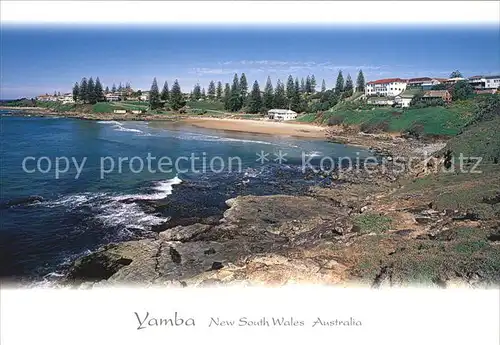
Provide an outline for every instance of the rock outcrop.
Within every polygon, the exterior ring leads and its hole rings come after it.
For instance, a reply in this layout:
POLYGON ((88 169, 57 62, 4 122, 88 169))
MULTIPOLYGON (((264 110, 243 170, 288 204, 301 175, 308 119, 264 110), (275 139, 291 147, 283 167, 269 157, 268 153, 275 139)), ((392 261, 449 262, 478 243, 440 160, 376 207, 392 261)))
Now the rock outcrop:
POLYGON ((304 259, 302 254, 320 242, 331 241, 340 236, 350 233, 354 228, 349 219, 350 208, 306 196, 293 196, 277 195, 259 197, 247 196, 231 199, 226 203, 230 206, 218 225, 198 224, 173 227, 159 233, 157 238, 109 245, 76 261, 67 276, 70 282, 92 282, 102 284, 126 283, 131 284, 154 284, 199 285, 223 283, 254 284, 260 282, 268 284, 283 284, 293 282, 339 283, 345 267, 330 258, 304 259))

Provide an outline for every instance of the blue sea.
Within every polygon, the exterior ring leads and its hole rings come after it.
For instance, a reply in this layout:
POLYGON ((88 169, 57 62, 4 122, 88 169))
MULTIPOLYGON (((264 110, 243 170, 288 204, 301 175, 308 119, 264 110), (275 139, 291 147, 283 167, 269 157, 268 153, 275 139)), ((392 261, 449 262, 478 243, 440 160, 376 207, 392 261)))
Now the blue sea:
POLYGON ((77 258, 93 251, 105 244, 155 236, 155 230, 175 221, 208 217, 220 217, 226 208, 225 200, 240 195, 302 194, 312 185, 330 185, 335 182, 320 174, 309 174, 302 169, 305 156, 314 167, 321 157, 366 157, 369 152, 319 139, 308 139, 203 129, 175 123, 147 122, 90 121, 77 119, 31 116, 20 116, 14 111, 1 111, 0 278, 34 282, 45 282, 63 275, 68 266, 77 258), (163 156, 161 170, 158 162, 163 156), (56 175, 56 163, 59 171, 56 175))

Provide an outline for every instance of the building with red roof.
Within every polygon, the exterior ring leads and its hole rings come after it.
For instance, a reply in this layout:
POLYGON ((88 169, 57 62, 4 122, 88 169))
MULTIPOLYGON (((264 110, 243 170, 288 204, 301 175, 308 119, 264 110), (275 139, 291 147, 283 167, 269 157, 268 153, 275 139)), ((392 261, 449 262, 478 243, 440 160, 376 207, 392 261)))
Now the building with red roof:
POLYGON ((393 97, 398 95, 406 89, 407 85, 407 80, 399 78, 390 78, 386 79, 382 79, 368 82, 365 88, 365 96, 373 96, 377 95, 380 96, 393 97))

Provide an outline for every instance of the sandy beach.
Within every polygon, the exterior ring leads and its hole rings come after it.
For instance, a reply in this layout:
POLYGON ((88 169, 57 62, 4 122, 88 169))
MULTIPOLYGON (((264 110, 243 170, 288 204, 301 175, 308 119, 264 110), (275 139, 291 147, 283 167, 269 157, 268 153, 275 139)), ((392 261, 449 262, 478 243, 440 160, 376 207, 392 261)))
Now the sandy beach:
POLYGON ((194 126, 210 129, 216 129, 234 131, 253 133, 301 137, 316 138, 325 138, 325 130, 323 127, 307 124, 278 122, 241 119, 229 119, 207 118, 187 118, 180 121, 194 126))

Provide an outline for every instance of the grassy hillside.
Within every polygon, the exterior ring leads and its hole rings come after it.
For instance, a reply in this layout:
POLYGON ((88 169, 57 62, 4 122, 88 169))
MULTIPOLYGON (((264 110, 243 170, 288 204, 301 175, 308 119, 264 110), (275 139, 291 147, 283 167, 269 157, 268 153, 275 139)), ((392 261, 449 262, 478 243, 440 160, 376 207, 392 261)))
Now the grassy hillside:
POLYGON ((500 117, 491 120, 479 122, 468 127, 459 135, 453 138, 449 141, 445 150, 451 150, 454 156, 459 156, 461 152, 466 157, 482 157, 484 162, 489 162, 498 163, 500 160, 500 117))
MULTIPOLYGON (((414 128, 420 128, 423 133, 430 135, 434 135, 453 136, 459 133, 464 126, 470 121, 473 111, 474 105, 472 101, 457 102, 449 106, 441 107, 442 106, 413 109, 401 109, 389 107, 376 107, 359 102, 348 102, 337 105, 330 111, 324 113, 315 119, 319 123, 332 125, 341 124, 352 126, 360 126, 361 130, 370 131, 404 132, 414 128)), ((302 117, 307 120, 312 117, 302 117)))

